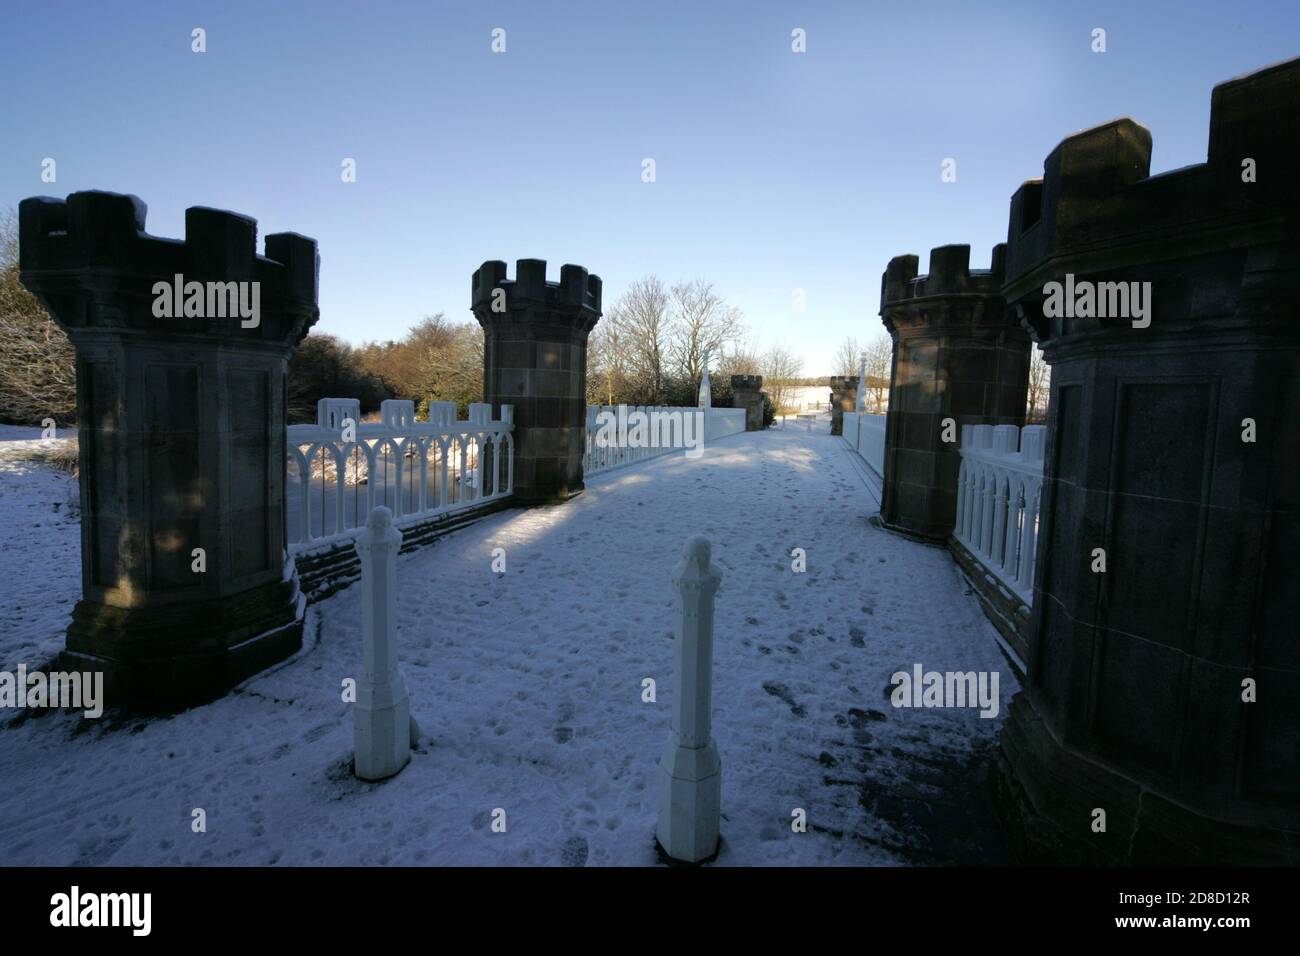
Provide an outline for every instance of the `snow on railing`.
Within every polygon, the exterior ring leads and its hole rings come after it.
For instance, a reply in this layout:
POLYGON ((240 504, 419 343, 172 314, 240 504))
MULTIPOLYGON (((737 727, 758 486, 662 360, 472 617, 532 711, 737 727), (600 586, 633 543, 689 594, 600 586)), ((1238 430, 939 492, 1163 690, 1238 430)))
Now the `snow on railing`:
POLYGON ((842 437, 872 468, 877 474, 883 476, 884 468, 885 428, 886 416, 854 412, 845 412, 842 421, 842 437))
POLYGON ((1033 598, 1033 576, 1037 555, 1037 540, 1043 478, 1046 426, 1038 425, 1024 426, 962 425, 955 537, 999 580, 1031 607, 1033 598))
POLYGON ((503 404, 501 421, 492 421, 490 404, 470 404, 468 421, 457 421, 455 402, 430 402, 429 422, 416 422, 413 401, 390 400, 382 402, 380 422, 361 423, 359 400, 326 398, 319 400, 317 423, 287 426, 286 516, 291 553, 353 537, 376 506, 390 507, 398 527, 435 515, 466 510, 509 496, 513 491, 513 406, 503 404))

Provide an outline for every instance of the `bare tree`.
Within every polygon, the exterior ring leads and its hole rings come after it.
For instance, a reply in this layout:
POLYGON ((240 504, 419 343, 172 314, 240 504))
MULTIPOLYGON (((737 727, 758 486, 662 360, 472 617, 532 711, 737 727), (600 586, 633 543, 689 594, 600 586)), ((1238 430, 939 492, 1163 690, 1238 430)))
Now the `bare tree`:
POLYGON ((798 356, 785 347, 777 345, 770 348, 764 356, 762 364, 764 379, 764 388, 769 395, 778 414, 783 414, 786 409, 789 395, 802 371, 802 363, 798 356))
POLYGON ((66 335, 54 322, 38 301, 19 281, 18 234, 16 216, 10 211, 0 215, 0 344, 0 421, 39 426, 47 416, 64 425, 76 419, 76 383, 74 351, 66 335))
POLYGON ((729 380, 731 375, 753 375, 762 374, 762 359, 757 336, 743 336, 734 342, 718 357, 717 364, 718 375, 729 380))
POLYGON ((702 377, 706 356, 719 357, 726 346, 739 336, 742 325, 741 314, 714 291, 712 285, 701 279, 676 283, 670 291, 672 318, 671 345, 670 350, 675 373, 690 382, 696 382, 702 377))
POLYGON ((623 359, 619 346, 616 329, 609 321, 599 322, 589 335, 587 353, 586 398, 587 404, 612 404, 616 377, 621 378, 623 359))
POLYGON ((868 399, 873 413, 878 414, 884 412, 892 373, 892 360, 893 346, 891 337, 886 333, 880 333, 866 346, 868 399))
POLYGON ((638 394, 631 396, 646 404, 659 404, 663 395, 670 337, 669 292, 658 277, 650 276, 633 282, 608 311, 605 321, 610 325, 624 362, 638 394))
POLYGON ((1027 423, 1040 423, 1045 421, 1050 392, 1050 367, 1046 362, 1039 346, 1033 345, 1029 369, 1027 423))
POLYGON ((862 349, 856 337, 848 336, 838 346, 835 356, 835 368, 834 375, 853 377, 859 375, 859 363, 862 349))

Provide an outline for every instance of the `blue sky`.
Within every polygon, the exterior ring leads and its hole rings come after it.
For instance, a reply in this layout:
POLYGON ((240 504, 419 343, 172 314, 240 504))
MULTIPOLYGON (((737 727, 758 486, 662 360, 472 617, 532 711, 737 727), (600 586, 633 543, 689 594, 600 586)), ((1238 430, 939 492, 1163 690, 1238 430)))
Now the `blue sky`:
POLYGON ((318 239, 322 257, 320 330, 356 341, 397 337, 426 313, 469 319, 469 276, 484 259, 546 258, 556 279, 561 263, 576 262, 603 276, 607 303, 640 275, 706 279, 743 312, 764 346, 782 342, 803 355, 807 374, 828 374, 838 341, 877 335, 880 275, 890 257, 943 244, 968 241, 977 268, 1005 236, 1008 197, 1064 135, 1125 114, 1153 130, 1153 172, 1204 160, 1212 85, 1300 52, 1300 15, 1290 2, 956 3, 671 3, 97 2, 8 3, 0 33, 0 66, 7 93, 0 164, 0 205, 91 188, 136 193, 150 205, 149 232, 180 237, 189 205, 226 207, 257 218, 262 234, 290 229, 318 239), (207 30, 207 53, 191 53, 192 28, 207 30), (1107 30, 1107 53, 1090 51, 1092 28, 1107 30), (940 162, 957 159, 957 182, 941 183, 940 162), (41 183, 41 161, 57 160, 57 183, 41 183), (507 52, 491 53, 491 30, 505 28, 507 52), (357 182, 340 181, 344 157, 357 160, 357 182), (790 51, 795 27, 807 31, 807 53, 790 51), (656 160, 657 182, 640 181, 645 157, 656 160), (806 289, 807 312, 792 312, 794 288, 806 289))

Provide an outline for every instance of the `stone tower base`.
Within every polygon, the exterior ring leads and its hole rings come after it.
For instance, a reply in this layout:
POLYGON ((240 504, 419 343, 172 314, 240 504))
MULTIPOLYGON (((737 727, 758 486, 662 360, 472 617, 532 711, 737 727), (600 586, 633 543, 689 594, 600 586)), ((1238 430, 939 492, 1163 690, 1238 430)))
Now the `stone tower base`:
POLYGON ((67 647, 58 660, 60 669, 104 673, 104 701, 109 707, 124 706, 134 711, 170 712, 214 700, 247 678, 291 656, 301 648, 306 598, 300 592, 292 562, 287 562, 284 580, 230 598, 149 608, 119 608, 84 599, 77 603, 67 634, 67 647), (176 635, 185 634, 185 654, 176 654, 176 635))
POLYGON ((1214 819, 1179 804, 1058 742, 1022 692, 1013 699, 1002 733, 997 782, 1000 800, 1018 858, 1025 864, 1116 865, 1300 865, 1300 833, 1234 821, 1214 819), (1093 832, 1094 809, 1106 810, 1106 832, 1093 832))

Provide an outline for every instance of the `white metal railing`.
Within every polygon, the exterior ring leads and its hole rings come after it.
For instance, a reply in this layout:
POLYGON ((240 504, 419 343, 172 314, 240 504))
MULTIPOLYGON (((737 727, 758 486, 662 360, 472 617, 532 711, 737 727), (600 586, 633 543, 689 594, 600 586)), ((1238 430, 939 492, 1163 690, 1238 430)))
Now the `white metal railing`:
POLYGON ((501 406, 501 420, 493 421, 489 403, 470 404, 468 421, 457 421, 455 402, 430 402, 429 422, 417 422, 412 401, 392 400, 382 402, 379 422, 361 423, 359 400, 326 398, 318 402, 317 423, 287 426, 286 516, 291 553, 352 538, 375 506, 387 506, 399 527, 430 516, 469 509, 513 494, 513 405, 501 406))
POLYGON ((658 457, 746 431, 745 409, 712 407, 705 409, 694 406, 604 406, 588 405, 583 452, 583 474, 591 474, 658 457), (620 432, 617 442, 607 443, 598 442, 601 413, 608 413, 615 424, 632 421, 643 412, 648 427, 641 439, 629 442, 620 432), (686 444, 688 429, 691 445, 686 444))
POLYGON ((842 438, 870 465, 877 475, 883 476, 884 468, 885 426, 886 416, 855 412, 845 412, 842 419, 842 438))
MULTIPOLYGON (((584 441, 583 468, 584 474, 591 474, 683 450, 681 444, 649 448, 646 442, 638 446, 615 443, 602 444, 597 442, 599 427, 598 418, 603 411, 617 417, 619 406, 607 406, 587 405, 586 426, 584 441)), ((679 413, 699 411, 697 408, 656 406, 625 406, 627 412, 645 413, 650 421, 654 421, 655 413, 675 412, 679 413)))
POLYGON ((1034 568, 1037 560, 1037 540, 1043 478, 1046 426, 1038 425, 1024 426, 962 425, 956 521, 953 535, 993 574, 1028 605, 1032 605, 1034 568))

